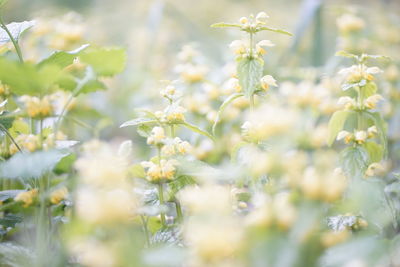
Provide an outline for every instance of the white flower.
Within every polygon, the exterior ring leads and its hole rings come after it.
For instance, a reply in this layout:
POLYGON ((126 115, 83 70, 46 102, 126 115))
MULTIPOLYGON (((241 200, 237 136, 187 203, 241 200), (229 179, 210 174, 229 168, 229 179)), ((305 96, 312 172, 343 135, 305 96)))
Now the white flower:
POLYGON ((242 40, 234 40, 229 46, 230 49, 236 54, 242 54, 246 52, 246 47, 247 47, 244 41, 242 40))
POLYGON ((367 68, 365 72, 369 74, 376 74, 384 72, 379 68, 377 67, 370 67, 368 68, 367 68))
POLYGON ((343 106, 347 109, 348 109, 352 108, 356 106, 356 102, 353 98, 346 96, 342 97, 340 97, 338 101, 338 105, 343 106))
POLYGON ((260 83, 261 81, 261 86, 264 90, 268 90, 269 86, 273 86, 277 87, 278 86, 275 79, 270 75, 264 75, 266 76, 262 77, 260 83))
POLYGON ((265 24, 265 21, 270 17, 264 12, 260 12, 256 15, 256 19, 257 23, 264 24, 265 24))
POLYGON ((364 106, 365 106, 370 109, 372 109, 376 107, 376 105, 379 101, 384 99, 380 94, 377 94, 373 95, 364 100, 364 106))
POLYGON ((368 136, 367 132, 365 131, 356 131, 355 135, 355 139, 359 144, 364 143, 368 136))

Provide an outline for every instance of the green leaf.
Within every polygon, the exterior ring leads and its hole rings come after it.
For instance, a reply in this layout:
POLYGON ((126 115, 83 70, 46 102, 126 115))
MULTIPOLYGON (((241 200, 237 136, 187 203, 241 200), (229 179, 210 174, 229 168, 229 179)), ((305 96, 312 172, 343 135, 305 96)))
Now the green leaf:
POLYGON ((349 116, 350 115, 354 113, 354 111, 346 110, 342 110, 340 111, 336 111, 332 116, 329 122, 328 129, 329 129, 327 145, 330 146, 332 145, 336 138, 338 133, 343 129, 346 121, 349 116))
POLYGON ((369 82, 364 85, 361 90, 363 99, 368 98, 368 97, 373 95, 376 94, 377 90, 377 85, 373 82, 369 82))
POLYGON ((141 164, 135 164, 131 166, 130 166, 128 170, 130 176, 134 177, 135 178, 146 178, 146 174, 145 170, 141 164))
POLYGON ((231 95, 226 99, 224 101, 221 105, 218 111, 217 116, 214 123, 212 127, 212 132, 215 137, 215 130, 218 123, 220 119, 220 117, 223 112, 228 105, 236 99, 245 95, 242 93, 235 93, 231 95))
POLYGON ((365 142, 363 145, 368 152, 370 160, 371 163, 378 162, 379 162, 382 160, 383 156, 383 146, 378 144, 377 143, 368 141, 369 142, 365 142))
POLYGON ((385 122, 379 112, 370 112, 367 111, 362 113, 364 114, 373 121, 373 124, 377 127, 378 131, 378 136, 379 134, 380 141, 383 147, 383 153, 385 158, 387 155, 387 140, 386 131, 385 122))
POLYGON ((24 190, 3 190, 5 191, 0 191, 0 201, 4 202, 5 201, 9 199, 13 199, 20 193, 26 191, 24 190))
POLYGON ((242 25, 235 23, 227 23, 221 22, 219 23, 215 23, 210 26, 213 28, 221 28, 232 27, 241 28, 242 26, 242 25))
POLYGON ((72 153, 62 158, 57 164, 54 169, 54 171, 55 173, 61 175, 59 174, 67 173, 71 170, 77 158, 77 155, 74 153, 72 153))
MULTIPOLYGON (((7 28, 11 34, 15 41, 18 41, 22 33, 33 26, 34 26, 35 22, 36 21, 25 21, 21 22, 14 22, 6 25, 7 28)), ((9 36, 6 31, 2 28, 0 28, 0 45, 3 45, 11 41, 10 37, 9 36)), ((0 3, 0 8, 2 4, 3 3, 0 3)))
POLYGON ((273 28, 262 26, 264 27, 260 27, 257 31, 270 31, 286 35, 291 36, 293 36, 293 34, 287 31, 280 29, 273 28))
POLYGON ((80 56, 81 61, 90 65, 91 65, 96 73, 101 76, 112 76, 116 74, 120 73, 124 70, 126 62, 126 54, 125 49, 119 48, 99 48, 97 49, 89 49, 84 51, 80 56))
POLYGON ((249 97, 256 91, 262 77, 263 71, 263 60, 256 58, 245 58, 239 60, 237 67, 239 82, 242 88, 245 95, 249 97))
POLYGON ((343 51, 339 51, 335 53, 335 56, 339 56, 349 58, 357 59, 358 57, 358 56, 347 52, 342 50, 343 51))
POLYGON ((48 151, 39 151, 31 153, 18 153, 5 162, 0 164, 0 177, 13 179, 17 179, 38 178, 42 176, 47 172, 52 170, 60 160, 69 154, 69 152, 57 150, 50 150, 48 151))
POLYGON ((14 123, 15 117, 13 116, 9 116, 10 112, 4 111, 0 113, 0 125, 1 125, 7 130, 12 127, 13 121, 14 123))
POLYGON ((38 64, 39 66, 40 67, 47 64, 53 64, 57 65, 61 68, 64 68, 72 64, 75 58, 77 58, 79 54, 83 51, 88 47, 89 47, 89 44, 86 44, 72 51, 59 51, 55 52, 47 58, 43 60, 38 64))
POLYGON ((137 127, 137 133, 141 136, 146 138, 150 136, 152 130, 152 126, 151 126, 147 124, 142 124, 137 127))
POLYGON ((88 81, 84 84, 79 92, 79 94, 82 94, 89 93, 101 90, 106 90, 107 88, 105 84, 100 81, 96 79, 93 79, 88 81))
POLYGON ((54 65, 46 65, 40 68, 32 64, 28 63, 24 63, 24 64, 6 59, 7 58, 0 58, 0 80, 5 84, 9 85, 12 93, 19 95, 27 94, 30 95, 38 95, 47 91, 52 84, 60 77, 61 70, 58 66, 54 65))
POLYGON ((390 58, 386 56, 380 55, 375 55, 365 54, 361 54, 363 55, 359 56, 359 61, 364 62, 365 60, 372 59, 379 59, 390 60, 390 58))
POLYGON ((341 154, 341 164, 344 171, 349 177, 350 178, 362 177, 364 174, 367 168, 370 163, 370 158, 368 152, 364 147, 360 146, 357 146, 353 147, 349 147, 342 151, 341 154))
POLYGON ((207 137, 214 141, 215 141, 214 137, 212 135, 205 131, 201 129, 194 125, 187 122, 181 122, 183 123, 178 123, 180 124, 192 131, 198 133, 207 137))
POLYGON ((157 123, 157 120, 146 118, 138 118, 136 119, 124 122, 120 127, 121 128, 129 126, 135 126, 143 124, 157 123))
POLYGON ((197 183, 196 182, 195 179, 190 176, 184 175, 182 175, 173 180, 169 183, 168 184, 170 190, 168 193, 168 198, 170 201, 174 200, 175 196, 180 190, 189 185, 193 185, 197 183))

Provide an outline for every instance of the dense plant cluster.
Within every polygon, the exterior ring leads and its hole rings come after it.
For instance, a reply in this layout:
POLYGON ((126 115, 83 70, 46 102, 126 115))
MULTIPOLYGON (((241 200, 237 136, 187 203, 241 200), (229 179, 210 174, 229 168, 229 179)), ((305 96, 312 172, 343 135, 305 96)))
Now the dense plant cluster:
MULTIPOLYGON (((399 58, 396 54, 383 56, 364 53, 370 47, 362 41, 366 21, 354 14, 344 14, 336 20, 339 33, 336 56, 324 70, 317 69, 306 75, 299 69, 288 70, 285 66, 264 67, 275 44, 264 36, 294 38, 288 31, 271 27, 267 13, 260 12, 231 23, 215 23, 210 30, 223 34, 221 28, 232 31, 238 39, 230 42, 231 60, 225 67, 214 70, 206 64, 199 48, 194 45, 185 45, 178 54, 175 80, 162 80, 152 105, 131 107, 136 116, 120 125, 133 139, 108 141, 100 138, 100 132, 109 123, 91 109, 90 96, 115 86, 112 77, 124 71, 128 56, 123 48, 95 46, 84 41, 84 28, 77 14, 69 14, 62 19, 3 23, 0 16, 0 128, 1 132, 0 159, 0 266, 86 266, 91 267, 132 266, 214 266, 218 267, 277 266, 400 266, 399 222, 400 202, 400 177, 397 173, 399 136, 396 132, 399 119, 399 58), (82 138, 82 128, 90 134, 82 138)), ((400 40, 395 40, 390 46, 400 47, 400 40)), ((0 0, 0 8, 6 3, 0 0)))

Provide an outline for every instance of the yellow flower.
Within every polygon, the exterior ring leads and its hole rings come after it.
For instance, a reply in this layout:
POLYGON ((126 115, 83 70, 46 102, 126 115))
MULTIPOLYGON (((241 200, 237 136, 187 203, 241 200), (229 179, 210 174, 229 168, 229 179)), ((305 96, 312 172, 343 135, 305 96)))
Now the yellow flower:
POLYGON ((325 247, 331 247, 337 244, 345 242, 350 236, 350 234, 348 230, 344 230, 336 232, 332 231, 331 231, 324 233, 321 238, 322 245, 325 247))
POLYGON ((23 207, 27 207, 31 205, 36 197, 37 197, 38 193, 38 189, 33 189, 31 190, 19 193, 14 199, 15 201, 19 201, 24 203, 23 207))
POLYGON ((338 28, 339 28, 339 31, 345 34, 348 33, 361 30, 365 27, 365 23, 362 19, 351 14, 345 14, 343 15, 337 19, 336 23, 338 28))
POLYGON ((147 139, 147 144, 152 145, 157 145, 155 146, 162 145, 166 137, 165 134, 164 130, 162 127, 158 127, 158 126, 153 128, 150 135, 147 139))
POLYGON ((50 197, 50 201, 51 203, 56 205, 58 204, 68 196, 68 189, 66 187, 62 187, 60 188, 55 190, 51 193, 50 197))
POLYGON ((381 100, 383 100, 383 98, 380 94, 377 94, 373 95, 364 100, 364 106, 370 109, 371 109, 375 108, 377 103, 381 100))
POLYGON ((241 92, 242 89, 237 78, 234 78, 232 77, 223 84, 222 89, 224 94, 229 95, 236 92, 241 92))
POLYGON ((376 126, 375 125, 370 127, 367 129, 368 134, 368 138, 372 138, 375 137, 378 132, 378 130, 376 126))
POLYGON ((249 21, 247 17, 242 17, 239 19, 239 23, 243 24, 247 24, 249 21))
POLYGON ((20 97, 20 101, 24 103, 26 111, 29 117, 34 118, 44 118, 49 116, 52 115, 54 109, 51 102, 50 101, 50 97, 46 96, 41 99, 37 97, 25 95, 20 97))
POLYGON ((259 42, 256 45, 256 49, 257 53, 262 54, 260 55, 264 55, 266 52, 266 50, 262 47, 272 47, 276 45, 274 44, 269 40, 263 40, 259 42))
POLYGON ((270 86, 274 86, 276 87, 278 86, 275 79, 270 75, 266 75, 262 77, 260 83, 261 81, 261 87, 266 91, 268 90, 270 86))
POLYGON ((368 136, 367 132, 365 131, 356 131, 355 136, 355 141, 359 144, 361 144, 365 142, 368 136))
POLYGON ((352 98, 347 96, 343 96, 345 97, 340 97, 338 101, 338 105, 342 106, 346 109, 351 109, 355 107, 356 106, 356 102, 355 99, 352 98))
POLYGON ((347 144, 351 142, 354 138, 354 135, 352 133, 345 131, 340 131, 338 134, 336 139, 339 140, 344 139, 344 142, 347 144))
POLYGON ((142 166, 147 169, 146 174, 146 179, 151 182, 157 182, 163 179, 172 180, 174 177, 176 170, 175 166, 179 163, 175 160, 167 160, 163 159, 162 161, 161 159, 159 164, 157 164, 151 161, 147 161, 141 162, 142 166))
POLYGON ((236 54, 240 55, 246 53, 247 47, 244 41, 242 40, 234 40, 229 46, 230 49, 236 54))
MULTIPOLYGON (((20 146, 21 149, 24 149, 30 152, 36 151, 40 146, 39 141, 39 137, 35 135, 29 134, 19 134, 15 139, 16 143, 20 146)), ((19 151, 15 144, 13 142, 11 145, 10 143, 9 151, 11 155, 12 155, 18 152, 19 151)))
POLYGON ((185 120, 185 118, 184 114, 186 111, 186 109, 181 106, 177 105, 171 105, 167 107, 165 111, 167 121, 172 122, 181 122, 185 120))
POLYGON ((380 176, 384 174, 386 170, 385 171, 385 167, 381 164, 376 162, 371 164, 370 164, 367 169, 365 173, 366 176, 369 177, 376 176, 380 176))

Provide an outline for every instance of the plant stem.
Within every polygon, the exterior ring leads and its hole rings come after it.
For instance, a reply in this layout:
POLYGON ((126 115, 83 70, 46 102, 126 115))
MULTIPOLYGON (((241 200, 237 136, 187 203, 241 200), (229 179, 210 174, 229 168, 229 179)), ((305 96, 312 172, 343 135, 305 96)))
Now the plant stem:
POLYGON ((21 148, 20 147, 12 136, 4 126, 0 124, 0 130, 2 130, 10 139, 20 152, 22 152, 21 148))
MULTIPOLYGON (((163 183, 161 182, 159 182, 158 185, 159 196, 160 206, 163 206, 164 204, 163 187, 163 183)), ((166 224, 165 214, 163 211, 160 213, 162 226, 165 226, 166 224)))
POLYGON ((3 21, 1 15, 0 16, 0 22, 1 26, 6 32, 14 46, 17 53, 19 59, 22 64, 24 62, 21 51, 20 47, 18 43, 14 38, 9 30, 3 21))
POLYGON ((150 238, 148 229, 147 224, 147 222, 143 215, 140 215, 140 216, 143 226, 145 236, 146 244, 147 247, 150 247, 150 238))
POLYGON ((40 132, 39 133, 39 140, 40 148, 43 149, 43 119, 41 118, 39 122, 39 128, 40 132))
POLYGON ((181 206, 179 200, 175 200, 176 209, 177 215, 177 222, 182 222, 183 219, 183 215, 181 206))
POLYGON ((250 109, 253 110, 255 106, 255 100, 254 95, 253 93, 250 97, 250 109))

